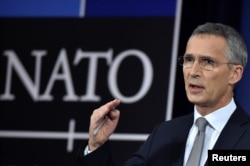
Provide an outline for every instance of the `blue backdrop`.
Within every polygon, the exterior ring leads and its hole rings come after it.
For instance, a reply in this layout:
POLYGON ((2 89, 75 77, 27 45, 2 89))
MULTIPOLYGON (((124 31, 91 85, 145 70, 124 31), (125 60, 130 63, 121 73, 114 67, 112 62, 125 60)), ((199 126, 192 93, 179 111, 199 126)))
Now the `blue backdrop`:
MULTIPOLYGON (((243 78, 238 85, 236 91, 236 97, 245 110, 247 110, 250 115, 250 64, 248 61, 248 64, 246 68, 244 73, 243 78)), ((249 53, 250 49, 250 32, 249 34, 250 28, 250 1, 248 0, 243 0, 242 7, 242 11, 241 28, 241 32, 244 39, 247 45, 248 51, 249 53)), ((249 62, 249 57, 248 60, 249 62)))
POLYGON ((15 0, 0 0, 0 16, 3 17, 79 17, 81 8, 83 7, 85 12, 84 13, 85 17, 106 17, 129 16, 173 16, 175 13, 176 0, 126 0, 122 1, 112 0, 59 0, 21 0, 23 1, 15 0))

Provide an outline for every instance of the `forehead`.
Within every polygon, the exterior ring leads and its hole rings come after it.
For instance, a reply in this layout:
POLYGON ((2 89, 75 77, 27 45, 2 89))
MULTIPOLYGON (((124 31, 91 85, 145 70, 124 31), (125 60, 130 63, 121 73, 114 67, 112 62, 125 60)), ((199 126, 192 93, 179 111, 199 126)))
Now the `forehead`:
POLYGON ((191 37, 188 42, 186 48, 186 53, 184 54, 189 54, 195 56, 208 56, 219 59, 224 58, 225 58, 227 46, 226 40, 223 37, 219 36, 206 34, 201 34, 203 35, 196 35, 191 37))

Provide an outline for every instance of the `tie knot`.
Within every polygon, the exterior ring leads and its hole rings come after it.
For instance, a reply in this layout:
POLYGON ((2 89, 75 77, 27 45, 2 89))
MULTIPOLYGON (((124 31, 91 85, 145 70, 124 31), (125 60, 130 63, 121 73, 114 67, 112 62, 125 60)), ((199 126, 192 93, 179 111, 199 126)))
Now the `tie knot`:
POLYGON ((199 131, 205 131, 206 126, 208 122, 207 121, 205 118, 201 117, 196 120, 196 124, 198 128, 199 131))

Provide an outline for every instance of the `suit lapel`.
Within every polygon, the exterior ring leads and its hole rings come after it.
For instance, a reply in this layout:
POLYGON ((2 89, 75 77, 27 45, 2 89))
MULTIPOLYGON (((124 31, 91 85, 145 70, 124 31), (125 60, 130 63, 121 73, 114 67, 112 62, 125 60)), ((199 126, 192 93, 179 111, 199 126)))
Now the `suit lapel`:
MULTIPOLYGON (((248 121, 248 116, 241 108, 237 107, 236 111, 234 112, 224 128, 217 141, 213 149, 220 149, 224 150, 229 149, 234 149, 236 145, 241 138, 244 133, 245 133, 245 129, 241 127, 241 125, 248 121)), ((206 160, 205 166, 209 165, 208 164, 208 162, 206 160)))
POLYGON ((241 109, 238 107, 231 117, 222 131, 213 149, 234 149, 234 148, 239 140, 240 140, 242 136, 245 132, 245 129, 240 126, 245 123, 248 119, 248 115, 241 109))
POLYGON ((182 137, 183 142, 182 149, 182 153, 180 157, 180 160, 177 161, 180 162, 176 165, 183 165, 185 152, 187 138, 191 127, 193 123, 193 119, 194 117, 193 113, 192 113, 188 115, 185 121, 184 119, 182 122, 183 126, 184 125, 182 130, 179 131, 182 131, 183 134, 181 135, 182 137))

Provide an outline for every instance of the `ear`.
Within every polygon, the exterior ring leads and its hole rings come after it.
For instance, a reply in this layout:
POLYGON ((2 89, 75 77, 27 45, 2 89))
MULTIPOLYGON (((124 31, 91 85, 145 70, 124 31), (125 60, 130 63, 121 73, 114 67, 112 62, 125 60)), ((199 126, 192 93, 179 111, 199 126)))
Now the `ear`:
POLYGON ((243 66, 239 65, 234 65, 231 70, 231 74, 229 75, 231 75, 229 80, 229 84, 234 85, 241 80, 243 73, 243 66))

